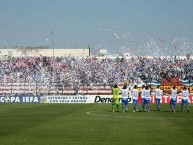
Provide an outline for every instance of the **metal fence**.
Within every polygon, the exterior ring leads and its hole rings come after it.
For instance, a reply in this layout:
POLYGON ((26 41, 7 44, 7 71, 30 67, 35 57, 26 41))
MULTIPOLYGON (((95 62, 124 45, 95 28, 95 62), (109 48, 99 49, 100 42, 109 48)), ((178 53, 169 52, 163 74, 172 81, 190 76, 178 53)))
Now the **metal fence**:
MULTIPOLYGON (((105 84, 101 83, 87 85, 83 84, 79 84, 67 82, 49 82, 45 83, 35 82, 26 82, 22 81, 24 82, 0 82, 0 95, 13 95, 17 94, 18 95, 22 94, 27 95, 74 95, 78 94, 95 95, 107 95, 112 94, 110 85, 105 84)), ((162 85, 161 88, 164 92, 170 93, 171 87, 171 86, 166 85, 162 85)), ((140 90, 142 84, 145 84, 143 83, 130 83, 129 85, 130 89, 136 84, 140 90)), ((190 86, 189 84, 188 88, 191 93, 193 93, 193 87, 192 85, 190 86)), ((183 86, 177 86, 178 91, 180 91, 182 87, 183 86)), ((153 89, 157 88, 155 87, 157 86, 152 86, 153 89)))
POLYGON ((37 95, 63 95, 82 94, 111 94, 111 89, 109 85, 105 86, 101 84, 97 84, 93 86, 83 85, 78 85, 71 83, 55 83, 51 82, 46 84, 44 83, 39 83, 35 82, 31 83, 27 82, 17 82, 19 83, 13 82, 0 82, 0 95, 12 95, 19 94, 32 95, 30 94, 37 95))

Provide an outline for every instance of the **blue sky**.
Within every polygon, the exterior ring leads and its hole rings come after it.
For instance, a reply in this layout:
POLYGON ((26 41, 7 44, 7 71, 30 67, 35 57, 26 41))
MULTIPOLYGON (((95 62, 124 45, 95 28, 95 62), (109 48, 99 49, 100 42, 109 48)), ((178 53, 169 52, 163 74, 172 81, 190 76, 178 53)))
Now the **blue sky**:
POLYGON ((151 39, 155 40, 157 36, 160 36, 164 41, 169 42, 176 38, 186 37, 192 42, 193 26, 193 0, 0 0, 0 46, 4 46, 6 42, 6 46, 30 46, 49 45, 51 42, 51 29, 54 33, 55 39, 55 47, 76 47, 80 48, 87 47, 88 44, 94 47, 135 47, 135 45, 140 45, 143 35, 146 37, 142 40, 150 41, 151 39), (130 35, 132 40, 126 40, 125 36, 130 35), (121 38, 119 40, 115 37, 114 32, 121 38), (140 43, 134 44, 129 44, 135 40, 140 43), (114 31, 108 31, 107 29, 110 29, 114 31))

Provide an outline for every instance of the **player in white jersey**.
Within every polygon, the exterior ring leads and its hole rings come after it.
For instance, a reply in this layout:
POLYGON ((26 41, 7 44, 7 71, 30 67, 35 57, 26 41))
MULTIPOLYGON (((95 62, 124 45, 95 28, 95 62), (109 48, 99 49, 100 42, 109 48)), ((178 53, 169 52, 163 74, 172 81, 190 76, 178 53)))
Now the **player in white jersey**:
POLYGON ((189 114, 189 106, 188 102, 189 92, 186 86, 184 86, 181 93, 182 95, 181 108, 181 112, 183 112, 183 106, 185 103, 187 111, 189 114))
POLYGON ((156 108, 159 112, 160 110, 160 103, 163 93, 163 91, 161 90, 159 85, 157 85, 157 88, 155 90, 155 96, 156 108))
POLYGON ((146 111, 146 104, 147 106, 147 111, 150 112, 150 102, 151 96, 151 92, 148 86, 145 87, 144 95, 145 99, 144 100, 144 111, 146 111))
POLYGON ((121 90, 122 102, 122 112, 124 113, 126 110, 128 113, 128 97, 129 93, 128 95, 129 87, 125 84, 122 89, 120 87, 119 89, 121 90))
POLYGON ((134 109, 133 112, 136 112, 137 111, 138 113, 137 104, 139 93, 139 91, 137 89, 137 85, 135 85, 132 91, 133 105, 134 109))
POLYGON ((142 111, 146 110, 145 109, 144 106, 145 92, 145 85, 142 85, 142 88, 140 94, 141 99, 142 111))
POLYGON ((177 94, 177 90, 176 86, 173 86, 172 90, 171 88, 170 102, 170 107, 173 113, 174 112, 176 111, 176 104, 177 94))

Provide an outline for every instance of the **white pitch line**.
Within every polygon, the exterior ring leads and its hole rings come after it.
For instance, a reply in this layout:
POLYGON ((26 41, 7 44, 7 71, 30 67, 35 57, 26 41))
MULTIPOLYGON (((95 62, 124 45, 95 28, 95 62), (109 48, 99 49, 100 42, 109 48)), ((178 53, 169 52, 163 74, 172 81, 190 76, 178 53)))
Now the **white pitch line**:
POLYGON ((125 117, 131 119, 155 119, 164 120, 168 119, 169 120, 177 120, 175 119, 182 120, 193 120, 193 118, 177 118, 173 117, 169 118, 157 117, 139 117, 129 116, 129 113, 128 116, 116 116, 114 115, 100 114, 95 113, 100 111, 89 111, 91 112, 86 112, 86 114, 95 116, 108 117, 125 117))

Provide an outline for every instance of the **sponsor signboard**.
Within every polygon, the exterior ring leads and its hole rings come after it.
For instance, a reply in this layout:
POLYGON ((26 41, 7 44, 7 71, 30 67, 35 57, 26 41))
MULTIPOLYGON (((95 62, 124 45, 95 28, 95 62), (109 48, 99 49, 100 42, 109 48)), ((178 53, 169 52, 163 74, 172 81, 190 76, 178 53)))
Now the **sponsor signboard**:
MULTIPOLYGON (((160 102, 164 104, 164 103, 168 103, 169 105, 170 101, 170 96, 166 95, 163 95, 161 101, 160 102)), ((181 103, 182 97, 180 96, 178 96, 176 101, 178 102, 176 103, 181 103)), ((193 103, 193 96, 189 96, 189 100, 188 98, 189 103, 193 103)), ((155 96, 152 96, 151 99, 151 103, 156 103, 155 100, 155 96)), ((141 103, 141 99, 138 99, 138 103, 141 103)))
POLYGON ((69 96, 63 95, 61 96, 43 96, 41 100, 42 103, 92 103, 92 97, 88 96, 80 95, 69 96))
POLYGON ((0 103, 40 103, 41 97, 39 96, 29 96, 21 95, 19 96, 0 96, 0 103))
MULTIPOLYGON (((112 103, 112 95, 79 95, 69 96, 64 95, 60 96, 43 96, 41 99, 41 103, 112 103)), ((170 101, 170 96, 168 96, 164 95, 161 100, 161 103, 169 103, 170 101)), ((193 103, 193 96, 189 96, 189 103, 193 103)), ((151 99, 151 103, 155 103, 155 96, 152 96, 151 99)), ((177 99, 177 103, 181 103, 181 96, 178 96, 177 99)), ((130 102, 128 103, 133 103, 132 98, 129 97, 128 101, 130 102)), ((141 99, 139 97, 138 102, 139 103, 141 103, 141 99)), ((121 98, 120 96, 119 102, 121 103, 121 98)))
MULTIPOLYGON (((112 103, 112 95, 72 95, 66 96, 68 95, 54 96, 33 96, 20 95, 16 96, 0 96, 0 103, 112 103)), ((170 96, 168 96, 164 95, 161 100, 161 103, 169 103, 170 101, 170 96)), ((177 103, 181 103, 182 96, 178 96, 177 99, 177 103)), ((193 96, 189 96, 189 103, 193 103, 193 96)), ((151 103, 155 103, 155 96, 152 96, 151 99, 151 103)), ((129 97, 128 102, 131 103, 133 102, 131 97, 129 97)), ((141 103, 141 99, 139 97, 138 102, 139 103, 141 103)), ((120 96, 119 102, 121 103, 122 98, 120 96)))
MULTIPOLYGON (((112 103, 112 96, 111 95, 107 96, 101 96, 103 95, 99 96, 100 95, 94 97, 94 102, 92 103, 112 103)), ((129 96, 128 102, 131 103, 132 103, 132 100, 129 96)), ((120 96, 119 101, 121 103, 122 98, 120 96)))

